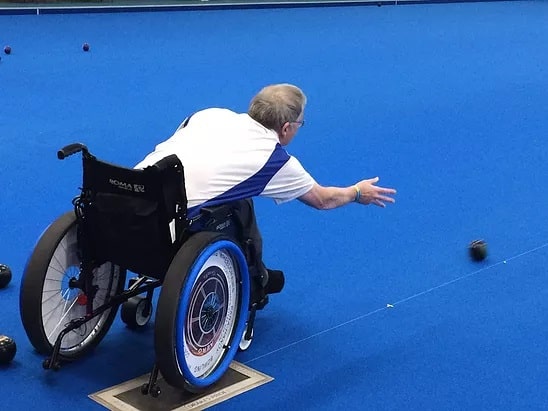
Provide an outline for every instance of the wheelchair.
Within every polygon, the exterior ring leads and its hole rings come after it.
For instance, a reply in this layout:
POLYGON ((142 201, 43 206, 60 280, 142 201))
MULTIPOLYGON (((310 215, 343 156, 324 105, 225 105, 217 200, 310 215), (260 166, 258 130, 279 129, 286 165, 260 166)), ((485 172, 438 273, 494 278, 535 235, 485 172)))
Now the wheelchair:
POLYGON ((72 200, 73 208, 51 223, 40 236, 25 266, 20 292, 20 314, 25 331, 34 348, 46 357, 42 364, 45 369, 59 370, 64 363, 76 360, 90 353, 104 338, 115 319, 121 305, 121 319, 131 328, 143 328, 153 315, 153 290, 160 287, 154 324, 154 341, 155 359, 149 379, 141 388, 142 394, 157 397, 162 392, 158 384, 159 373, 168 385, 194 393, 202 392, 214 384, 223 376, 238 351, 246 350, 251 344, 256 312, 268 304, 268 296, 257 273, 253 242, 248 238, 237 212, 229 204, 202 209, 197 217, 188 218, 183 165, 174 154, 145 169, 130 169, 100 160, 90 153, 85 144, 73 143, 57 152, 58 159, 82 152, 83 182, 78 195, 72 200), (197 219, 201 221, 201 231, 192 230, 197 219), (128 273, 134 274, 126 283, 128 273))

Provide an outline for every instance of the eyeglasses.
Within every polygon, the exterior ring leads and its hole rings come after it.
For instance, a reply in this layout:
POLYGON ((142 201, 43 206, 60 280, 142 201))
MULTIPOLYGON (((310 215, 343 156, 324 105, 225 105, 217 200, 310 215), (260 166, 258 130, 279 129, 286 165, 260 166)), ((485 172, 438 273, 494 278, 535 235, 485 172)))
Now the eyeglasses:
POLYGON ((301 120, 303 121, 293 121, 289 123, 292 123, 299 124, 299 128, 304 127, 305 123, 305 120, 301 120))

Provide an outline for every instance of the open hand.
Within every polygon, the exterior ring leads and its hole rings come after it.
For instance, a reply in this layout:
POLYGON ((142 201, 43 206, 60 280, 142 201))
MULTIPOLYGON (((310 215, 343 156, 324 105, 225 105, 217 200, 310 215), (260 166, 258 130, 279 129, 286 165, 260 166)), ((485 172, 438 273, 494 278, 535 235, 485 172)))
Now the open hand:
POLYGON ((369 179, 360 181, 356 185, 360 190, 360 197, 358 202, 365 205, 369 204, 373 204, 383 208, 386 207, 386 203, 395 203, 395 199, 390 196, 396 194, 396 190, 392 188, 387 188, 374 185, 379 181, 379 177, 369 179))

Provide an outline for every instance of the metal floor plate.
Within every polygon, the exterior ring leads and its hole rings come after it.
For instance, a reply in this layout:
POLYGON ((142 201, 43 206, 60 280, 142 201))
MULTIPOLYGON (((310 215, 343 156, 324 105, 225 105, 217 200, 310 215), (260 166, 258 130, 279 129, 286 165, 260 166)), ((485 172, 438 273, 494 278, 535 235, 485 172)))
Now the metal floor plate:
POLYGON ((149 395, 142 395, 141 386, 148 382, 149 374, 131 380, 89 395, 90 398, 108 409, 118 411, 150 411, 203 410, 271 381, 273 378, 237 362, 233 362, 223 377, 213 386, 205 392, 200 394, 192 394, 170 386, 159 376, 158 383, 162 392, 158 398, 154 398, 149 395))

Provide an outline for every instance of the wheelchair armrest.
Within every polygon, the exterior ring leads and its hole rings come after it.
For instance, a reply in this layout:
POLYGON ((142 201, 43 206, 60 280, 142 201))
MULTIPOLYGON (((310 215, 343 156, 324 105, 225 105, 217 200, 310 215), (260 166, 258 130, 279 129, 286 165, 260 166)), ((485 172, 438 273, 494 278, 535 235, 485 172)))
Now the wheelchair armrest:
POLYGON ((203 217, 205 222, 211 221, 216 221, 225 220, 233 215, 233 209, 230 204, 225 204, 221 205, 207 207, 203 207, 200 209, 200 213, 203 217))

